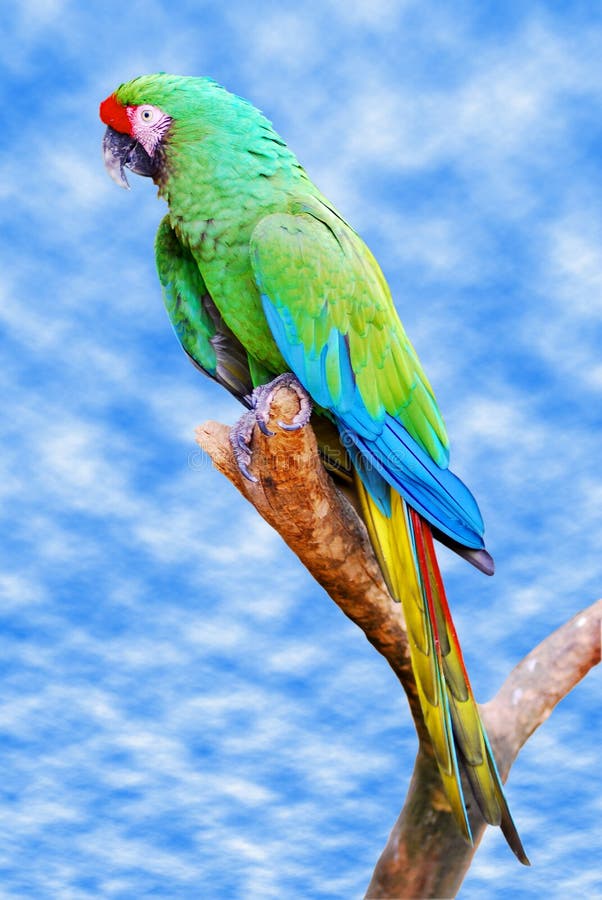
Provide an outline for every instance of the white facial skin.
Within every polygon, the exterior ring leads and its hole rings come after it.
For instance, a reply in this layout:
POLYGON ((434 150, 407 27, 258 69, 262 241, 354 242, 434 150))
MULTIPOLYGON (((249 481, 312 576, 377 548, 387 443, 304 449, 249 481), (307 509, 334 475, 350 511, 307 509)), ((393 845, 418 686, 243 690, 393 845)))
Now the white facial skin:
POLYGON ((162 137, 167 130, 171 122, 171 117, 155 106, 146 104, 138 106, 125 108, 130 121, 132 130, 132 136, 136 138, 150 157, 152 157, 162 137))

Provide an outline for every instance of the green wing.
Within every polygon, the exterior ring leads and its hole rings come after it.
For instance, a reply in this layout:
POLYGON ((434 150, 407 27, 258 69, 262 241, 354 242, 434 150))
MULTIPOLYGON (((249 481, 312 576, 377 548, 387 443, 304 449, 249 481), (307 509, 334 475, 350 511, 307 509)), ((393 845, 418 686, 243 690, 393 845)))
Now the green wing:
POLYGON ((163 291, 164 302, 174 330, 182 346, 195 366, 225 387, 235 396, 247 403, 253 388, 250 364, 246 351, 224 323, 208 292, 196 262, 190 252, 181 244, 166 215, 160 224, 155 243, 156 264, 163 291))
POLYGON ((318 404, 331 411, 356 432, 372 439, 382 428, 387 414, 399 422, 440 468, 448 466, 448 444, 445 428, 430 385, 395 310, 388 286, 376 261, 364 243, 334 211, 316 198, 295 206, 289 214, 272 214, 259 221, 251 237, 251 260, 272 333, 284 358, 318 404))

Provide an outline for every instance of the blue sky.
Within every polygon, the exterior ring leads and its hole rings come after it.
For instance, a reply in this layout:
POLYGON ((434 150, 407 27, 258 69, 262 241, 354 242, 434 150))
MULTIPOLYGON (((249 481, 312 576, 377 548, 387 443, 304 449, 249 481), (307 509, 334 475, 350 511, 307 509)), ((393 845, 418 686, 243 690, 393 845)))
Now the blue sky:
MULTIPOLYGON (((232 423, 240 409, 188 364, 165 320, 151 244, 163 209, 150 182, 132 177, 132 193, 120 192, 103 171, 98 103, 122 81, 153 70, 210 75, 264 109, 322 189, 370 244, 390 282, 400 313, 435 387, 452 439, 452 462, 478 496, 498 574, 488 580, 444 552, 442 558, 454 614, 478 698, 488 699, 531 646, 601 593, 602 485, 600 470, 602 423, 602 154, 602 16, 583 3, 453 3, 325 0, 321 3, 90 2, 7 0, 0 11, 4 132, 0 163, 3 227, 0 308, 3 413, 2 506, 0 750, 2 759, 0 896, 8 898, 345 898, 361 896, 405 794, 416 744, 403 697, 387 667, 273 533, 195 451, 193 429, 208 417, 232 423)), ((595 671, 567 698, 526 746, 510 776, 508 798, 533 866, 519 867, 496 830, 487 835, 461 892, 463 898, 596 896, 600 892, 600 672, 595 671)))

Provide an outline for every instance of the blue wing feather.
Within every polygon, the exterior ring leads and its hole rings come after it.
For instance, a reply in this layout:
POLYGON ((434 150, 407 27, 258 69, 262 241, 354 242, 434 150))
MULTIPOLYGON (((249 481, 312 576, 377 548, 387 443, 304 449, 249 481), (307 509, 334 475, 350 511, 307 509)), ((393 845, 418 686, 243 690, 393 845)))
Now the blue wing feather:
POLYGON ((333 414, 346 444, 357 448, 355 462, 365 487, 386 515, 390 509, 387 493, 375 475, 393 487, 432 524, 453 539, 466 546, 479 549, 483 547, 483 521, 474 497, 462 481, 449 470, 441 468, 411 436, 401 423, 386 413, 382 425, 369 415, 356 385, 344 336, 334 327, 320 355, 305 352, 302 342, 297 336, 293 320, 285 307, 277 306, 263 293, 263 307, 276 343, 287 363, 317 404, 333 414), (330 392, 325 370, 328 353, 337 353, 341 388, 336 394, 330 392))
POLYGON ((372 398, 370 411, 359 387, 352 360, 348 330, 354 308, 352 300, 344 291, 353 289, 352 282, 337 295, 327 277, 323 288, 330 301, 320 302, 320 290, 314 281, 319 275, 347 264, 342 247, 332 237, 331 226, 316 220, 302 223, 297 216, 274 216, 266 218, 256 229, 252 243, 253 267, 267 321, 276 344, 286 363, 321 409, 328 412, 337 425, 351 453, 367 491, 386 515, 390 514, 389 486, 395 489, 428 521, 442 533, 465 547, 479 549, 483 547, 483 523, 477 504, 469 490, 447 467, 447 450, 432 426, 428 411, 440 419, 436 404, 420 379, 411 387, 405 408, 414 403, 412 416, 424 409, 421 434, 434 436, 432 441, 418 441, 411 432, 404 410, 385 409, 386 398, 382 394, 372 398), (306 298, 302 285, 293 302, 286 295, 286 281, 281 282, 278 268, 266 272, 263 263, 270 268, 273 257, 268 252, 268 247, 295 272, 304 264, 308 279, 306 298), (337 304, 347 304, 349 314, 341 315, 337 304), (303 242, 306 235, 309 242, 306 249, 303 242), (313 229, 321 229, 319 239, 313 229))

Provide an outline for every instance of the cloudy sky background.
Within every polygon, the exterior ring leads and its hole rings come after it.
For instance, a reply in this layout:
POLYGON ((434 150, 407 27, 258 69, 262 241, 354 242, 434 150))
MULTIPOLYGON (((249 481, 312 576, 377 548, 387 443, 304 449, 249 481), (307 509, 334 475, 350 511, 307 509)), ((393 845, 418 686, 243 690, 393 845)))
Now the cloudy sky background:
MULTIPOLYGON (((283 3, 31 0, 7 1, 0 10, 3 131, 0 166, 2 226, 0 297, 3 411, 0 723, 0 897, 345 898, 360 896, 403 801, 416 745, 403 698, 386 666, 264 523, 195 452, 193 428, 208 417, 232 423, 240 409, 187 363, 166 321, 154 268, 152 241, 163 209, 150 182, 132 177, 132 193, 119 191, 103 172, 97 104, 122 81, 152 70, 211 75, 265 110, 322 189, 370 244, 390 281, 399 310, 434 385, 452 437, 452 461, 479 498, 498 572, 489 580, 442 553, 452 606, 478 698, 490 698, 513 665, 545 635, 602 593, 602 486, 602 203, 602 15, 583 3, 446 3, 369 0, 283 3)), ((497 830, 488 834, 461 891, 464 898, 597 896, 601 892, 600 670, 590 674, 527 744, 510 775, 508 798, 533 867, 518 866, 497 830)))

